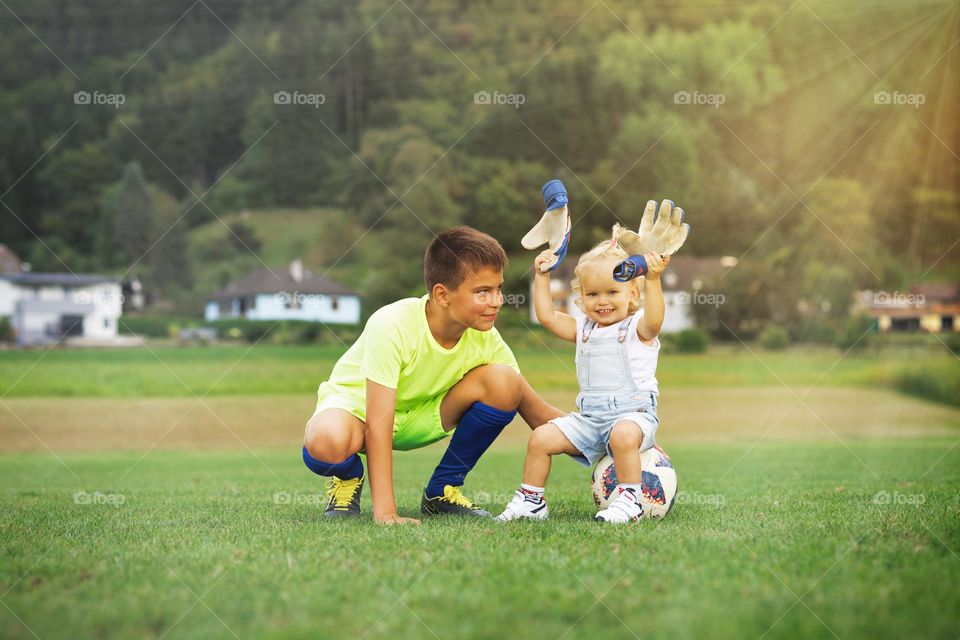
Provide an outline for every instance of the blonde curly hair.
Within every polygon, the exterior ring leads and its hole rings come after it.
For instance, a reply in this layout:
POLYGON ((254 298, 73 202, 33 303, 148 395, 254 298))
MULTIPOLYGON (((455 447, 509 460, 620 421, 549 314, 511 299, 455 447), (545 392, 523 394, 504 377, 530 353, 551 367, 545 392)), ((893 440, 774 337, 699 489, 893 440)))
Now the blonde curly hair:
MULTIPOLYGON (((570 284, 572 292, 576 295, 575 303, 580 309, 584 310, 580 280, 581 275, 588 269, 596 269, 600 270, 612 278, 612 273, 615 266, 629 257, 626 251, 619 246, 615 239, 618 225, 615 225, 613 237, 598 244, 592 249, 581 256, 574 270, 575 277, 570 284)), ((631 281, 630 284, 637 289, 637 295, 631 299, 628 308, 628 314, 633 315, 639 310, 642 304, 642 276, 631 281)))

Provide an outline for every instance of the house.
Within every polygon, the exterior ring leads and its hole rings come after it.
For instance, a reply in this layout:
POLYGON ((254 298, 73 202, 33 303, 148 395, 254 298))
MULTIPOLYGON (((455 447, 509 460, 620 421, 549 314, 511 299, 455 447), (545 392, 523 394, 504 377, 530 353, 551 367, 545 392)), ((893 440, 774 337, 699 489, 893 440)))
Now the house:
POLYGON ((951 283, 919 283, 911 286, 907 292, 865 291, 858 292, 853 309, 853 314, 863 314, 875 319, 879 332, 915 332, 920 331, 935 333, 960 331, 960 285, 951 283))
POLYGON ((297 320, 314 321, 335 324, 356 324, 360 322, 361 305, 359 295, 345 286, 304 270, 301 260, 295 260, 286 267, 278 269, 259 269, 230 284, 226 288, 211 295, 205 305, 205 319, 209 321, 242 318, 254 320, 297 320))
MULTIPOLYGON (((696 326, 692 309, 694 304, 719 304, 718 294, 709 294, 701 292, 709 281, 737 264, 736 257, 699 257, 679 255, 671 257, 671 262, 661 277, 665 308, 664 322, 661 329, 662 333, 678 332, 696 326)), ((551 275, 551 292, 555 309, 580 318, 584 313, 575 305, 576 296, 572 292, 570 284, 574 277, 574 269, 580 256, 568 254, 564 261, 551 275)), ((538 323, 532 303, 529 313, 533 322, 538 323)), ((531 276, 530 295, 533 300, 533 281, 531 276)))
POLYGON ((122 297, 119 279, 101 275, 62 273, 36 273, 28 271, 12 251, 0 244, 0 317, 8 318, 19 345, 49 344, 61 341, 71 344, 118 344, 126 342, 118 336, 118 325, 121 314, 122 297))

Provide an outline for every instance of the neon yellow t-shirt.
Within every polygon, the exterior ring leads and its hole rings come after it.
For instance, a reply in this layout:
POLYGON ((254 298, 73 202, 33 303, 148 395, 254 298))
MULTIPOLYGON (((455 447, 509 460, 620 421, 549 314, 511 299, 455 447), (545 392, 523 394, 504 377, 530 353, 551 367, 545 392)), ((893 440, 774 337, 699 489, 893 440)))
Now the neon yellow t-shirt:
POLYGON ((397 413, 408 411, 446 392, 472 369, 483 364, 505 364, 519 373, 520 369, 512 352, 494 327, 486 332, 468 328, 453 349, 442 348, 434 339, 427 322, 425 308, 429 295, 418 298, 403 299, 380 308, 368 320, 359 338, 337 362, 328 380, 319 386, 320 399, 330 395, 349 396, 356 400, 355 409, 365 408, 366 379, 397 390, 397 413))

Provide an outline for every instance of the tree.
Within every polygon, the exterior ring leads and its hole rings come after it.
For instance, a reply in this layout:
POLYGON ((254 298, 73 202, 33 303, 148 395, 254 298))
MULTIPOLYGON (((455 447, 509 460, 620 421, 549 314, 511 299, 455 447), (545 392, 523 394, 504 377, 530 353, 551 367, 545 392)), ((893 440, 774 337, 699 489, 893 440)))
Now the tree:
POLYGON ((187 251, 187 227, 180 218, 183 209, 172 196, 158 189, 152 189, 155 214, 152 222, 151 237, 160 239, 150 251, 148 255, 149 277, 144 284, 165 296, 177 300, 190 291, 192 283, 190 264, 187 251))
POLYGON ((148 186, 139 163, 131 162, 126 165, 123 175, 104 212, 106 217, 104 227, 110 235, 111 241, 106 244, 112 252, 109 262, 127 267, 145 257, 153 242, 154 206, 148 186))

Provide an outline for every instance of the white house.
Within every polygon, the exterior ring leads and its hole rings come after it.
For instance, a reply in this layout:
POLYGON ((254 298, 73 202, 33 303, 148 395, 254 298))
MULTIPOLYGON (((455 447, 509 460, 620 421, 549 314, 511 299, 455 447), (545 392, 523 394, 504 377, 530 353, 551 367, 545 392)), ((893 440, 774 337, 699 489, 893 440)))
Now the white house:
POLYGON ((33 273, 6 245, 0 244, 0 317, 8 318, 19 345, 47 344, 59 341, 76 345, 125 344, 130 340, 118 337, 118 323, 121 315, 122 297, 119 279, 100 275, 61 273, 33 273))
POLYGON ((948 333, 960 331, 960 284, 948 282, 934 282, 930 283, 915 283, 905 291, 861 291, 856 294, 851 313, 866 315, 875 319, 879 332, 911 332, 948 333))
POLYGON ((68 342, 82 342, 110 341, 118 338, 118 324, 121 313, 122 298, 119 280, 107 276, 25 272, 0 274, 0 316, 9 317, 18 344, 25 345, 52 343, 62 339, 68 342))
POLYGON ((315 275, 304 269, 301 260, 295 260, 286 267, 278 269, 259 269, 228 285, 225 289, 210 296, 205 307, 205 320, 212 321, 220 319, 241 318, 256 320, 294 320, 317 321, 332 324, 356 324, 360 322, 361 305, 358 294, 338 283, 315 275))
MULTIPOLYGON (((708 281, 728 268, 736 266, 738 260, 733 257, 698 257, 679 255, 671 257, 671 262, 661 277, 665 308, 664 322, 661 329, 662 333, 678 332, 695 326, 693 304, 717 304, 717 295, 700 293, 708 281)), ((568 254, 561 266, 551 273, 551 290, 555 308, 578 318, 584 313, 575 304, 576 297, 571 290, 571 282, 574 277, 574 269, 580 256, 568 254)), ((538 323, 532 302, 530 308, 531 321, 538 323)), ((533 282, 531 277, 530 292, 531 302, 533 298, 533 282)))

